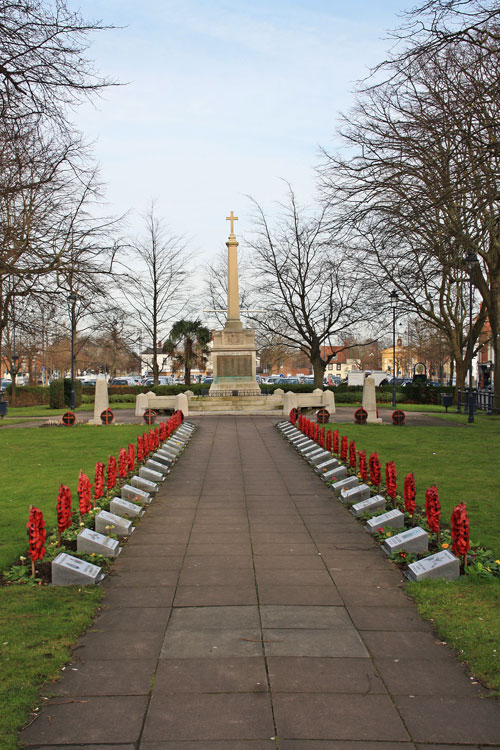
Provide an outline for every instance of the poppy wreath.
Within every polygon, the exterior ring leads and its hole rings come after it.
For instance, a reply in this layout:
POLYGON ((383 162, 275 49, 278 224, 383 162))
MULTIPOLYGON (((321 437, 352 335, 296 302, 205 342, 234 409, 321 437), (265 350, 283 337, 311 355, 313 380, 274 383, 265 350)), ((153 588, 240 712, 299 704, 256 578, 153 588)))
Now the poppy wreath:
POLYGON ((397 493, 397 478, 396 469, 395 465, 393 461, 388 461, 385 466, 386 491, 388 496, 392 499, 393 503, 395 501, 397 493))
POLYGON ((332 452, 338 455, 339 451, 339 433, 337 429, 333 431, 332 436, 332 452))
POLYGON ((124 479, 127 475, 128 465, 128 456, 127 451, 124 447, 119 450, 118 461, 118 475, 120 479, 124 479))
POLYGON ((354 440, 353 440, 349 442, 349 464, 350 468, 355 469, 356 469, 357 465, 357 458, 356 445, 354 440))
POLYGON ((438 494, 437 487, 434 485, 426 490, 425 499, 425 509, 428 525, 431 531, 437 534, 439 544, 440 530, 440 522, 441 508, 438 494))
POLYGON ((46 535, 45 523, 42 511, 35 506, 31 506, 28 521, 26 525, 29 545, 29 556, 32 562, 32 569, 34 573, 34 563, 38 560, 43 559, 46 551, 45 547, 46 535))
POLYGON ((370 455, 369 460, 369 468, 370 480, 372 484, 378 488, 380 487, 381 479, 381 466, 380 461, 376 452, 375 452, 370 455))
POLYGON ((319 443, 320 447, 325 448, 325 429, 323 426, 320 430, 319 437, 319 443))
POLYGON ((366 482, 368 478, 367 464, 366 451, 358 451, 358 461, 359 473, 362 481, 366 482))
POLYGON ((114 488, 116 484, 117 476, 117 464, 116 460, 114 456, 110 456, 108 461, 107 470, 107 489, 108 491, 114 488))
POLYGON ((469 520, 467 514, 466 504, 463 502, 456 506, 453 510, 451 518, 451 528, 452 548, 453 554, 464 557, 464 564, 467 565, 467 553, 470 546, 469 537, 470 533, 469 520))
POLYGON ((132 442, 128 445, 127 460, 127 467, 129 472, 131 473, 134 471, 135 465, 135 446, 132 442))
POLYGON ((79 476, 77 490, 79 501, 79 512, 82 517, 88 513, 91 509, 91 490, 92 486, 88 477, 88 476, 80 471, 79 476))
POLYGON ((348 448, 348 440, 347 436, 342 436, 340 444, 340 456, 341 459, 344 464, 347 460, 348 448))
POLYGON ((329 452, 331 452, 332 448, 332 433, 330 429, 326 434, 326 440, 325 449, 329 452))
POLYGON ((410 473, 405 476, 404 485, 404 505, 405 509, 412 518, 415 511, 415 504, 416 490, 414 477, 413 473, 410 473))
POLYGON ((142 462, 144 458, 144 448, 142 435, 138 435, 137 438, 137 460, 138 462, 142 462))
POLYGON ((60 546, 61 536, 62 532, 72 525, 71 504, 72 504, 70 488, 61 484, 57 500, 57 508, 58 540, 60 546))
POLYGON ((96 500, 102 498, 104 490, 104 477, 105 467, 102 462, 96 462, 95 469, 94 492, 94 506, 96 500))

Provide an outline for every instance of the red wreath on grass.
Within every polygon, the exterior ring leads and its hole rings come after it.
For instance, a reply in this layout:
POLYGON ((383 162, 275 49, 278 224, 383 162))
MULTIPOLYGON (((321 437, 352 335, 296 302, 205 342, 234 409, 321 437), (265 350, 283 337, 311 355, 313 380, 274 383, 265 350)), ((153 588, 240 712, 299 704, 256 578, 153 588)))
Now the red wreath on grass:
POLYGON ((376 452, 375 452, 370 455, 369 460, 369 469, 370 479, 371 483, 379 489, 381 482, 381 466, 380 461, 376 452))
POLYGON ((80 516, 82 517, 88 513, 91 509, 91 492, 92 484, 91 484, 88 476, 80 471, 79 476, 77 490, 79 501, 79 508, 80 516))
POLYGON ((103 495, 104 491, 104 476, 105 468, 103 462, 96 462, 95 469, 94 494, 94 507, 95 505, 95 501, 100 499, 103 495))
POLYGON ((467 514, 466 504, 463 502, 456 506, 453 510, 451 518, 451 528, 452 548, 453 554, 464 557, 464 565, 467 566, 467 555, 470 545, 470 531, 469 520, 467 514))
POLYGON ((108 492, 114 488, 116 484, 117 476, 117 464, 116 460, 114 456, 110 456, 108 461, 107 470, 107 482, 106 484, 108 492))
POLYGON ((404 503, 405 509, 409 514, 413 518, 415 511, 415 504, 416 490, 414 476, 412 472, 406 475, 404 482, 404 503))
POLYGON ((387 495, 391 498, 394 505, 396 500, 397 490, 397 478, 396 469, 395 465, 393 461, 388 461, 385 466, 386 490, 387 495))
POLYGON ((337 429, 333 431, 332 436, 332 452, 336 454, 337 456, 339 453, 339 433, 337 429))
POLYGON ((133 443, 129 443, 128 447, 127 456, 127 464, 128 472, 131 473, 134 471, 135 465, 135 446, 133 443))
POLYGON ((440 537, 440 522, 441 508, 438 494, 437 487, 434 485, 426 490, 425 497, 425 508, 428 526, 432 532, 437 534, 437 540, 439 545, 440 537))
POLYGON ((359 473, 362 481, 366 482, 368 478, 366 451, 358 451, 358 461, 359 473))
POLYGON ((59 547, 61 543, 61 533, 72 525, 71 504, 72 504, 70 488, 62 484, 61 484, 57 499, 57 508, 58 540, 59 547))
POLYGON ((128 469, 128 456, 127 451, 124 447, 119 450, 118 461, 118 475, 120 479, 126 478, 128 469))
POLYGON ((343 435, 341 439, 340 444, 340 457, 343 463, 347 462, 348 448, 348 440, 347 436, 343 435))
POLYGON ((35 577, 35 561, 43 559, 46 552, 45 546, 46 536, 45 524, 43 514, 41 510, 34 506, 30 506, 29 518, 26 525, 28 537, 29 547, 28 554, 31 560, 32 570, 32 576, 35 577))
POLYGON ((357 458, 356 445, 354 440, 353 440, 349 442, 349 464, 350 468, 356 470, 357 462, 357 458))

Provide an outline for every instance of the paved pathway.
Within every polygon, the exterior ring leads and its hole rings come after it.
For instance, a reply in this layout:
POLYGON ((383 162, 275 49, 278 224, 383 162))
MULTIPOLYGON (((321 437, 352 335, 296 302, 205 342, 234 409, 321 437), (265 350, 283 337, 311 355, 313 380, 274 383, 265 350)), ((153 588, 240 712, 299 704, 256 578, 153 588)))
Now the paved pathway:
POLYGON ((438 641, 402 590, 400 575, 358 524, 278 433, 269 418, 206 417, 153 505, 146 513, 106 583, 105 607, 75 650, 73 663, 51 690, 55 696, 21 738, 31 748, 79 750, 290 750, 489 750, 500 747, 500 710, 497 702, 472 683, 447 647, 438 641))

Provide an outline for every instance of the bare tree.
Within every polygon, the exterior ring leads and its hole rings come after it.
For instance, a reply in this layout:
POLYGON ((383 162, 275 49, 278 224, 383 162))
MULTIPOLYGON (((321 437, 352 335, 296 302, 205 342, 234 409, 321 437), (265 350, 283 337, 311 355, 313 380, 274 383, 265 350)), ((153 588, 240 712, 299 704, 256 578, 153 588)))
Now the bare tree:
POLYGON ((121 289, 133 316, 135 324, 144 331, 151 350, 154 385, 158 384, 159 369, 158 357, 162 352, 162 342, 166 340, 173 321, 182 317, 189 304, 188 271, 187 266, 189 255, 182 239, 170 232, 162 219, 157 217, 154 203, 145 218, 145 235, 130 245, 132 256, 128 276, 121 281, 121 289))

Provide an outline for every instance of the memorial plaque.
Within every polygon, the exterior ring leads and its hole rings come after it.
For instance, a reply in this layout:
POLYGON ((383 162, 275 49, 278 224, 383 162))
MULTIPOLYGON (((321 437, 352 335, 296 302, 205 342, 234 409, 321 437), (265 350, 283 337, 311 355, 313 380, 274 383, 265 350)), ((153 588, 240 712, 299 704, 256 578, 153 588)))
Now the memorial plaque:
POLYGON ((354 476, 348 476, 335 482, 331 488, 337 497, 341 499, 341 494, 343 490, 350 489, 359 486, 359 481, 357 477, 353 475, 354 476))
POLYGON ((252 355, 218 355, 216 361, 217 373, 217 377, 225 377, 229 378, 234 377, 253 377, 252 359, 252 355))
POLYGON ((351 507, 351 512, 357 517, 361 516, 368 511, 385 510, 386 506, 386 500, 382 495, 377 495, 359 502, 358 502, 351 507))
POLYGON ((362 501, 370 498, 371 491, 369 486, 365 484, 360 484, 360 485, 342 489, 340 498, 343 503, 354 503, 362 501))
POLYGON ((110 512, 122 517, 139 518, 144 515, 145 511, 142 506, 124 499, 115 497, 110 502, 110 512))
POLYGON ((422 553, 428 551, 428 533, 420 527, 415 527, 388 538, 381 547, 389 555, 397 551, 402 551, 414 553, 422 553))
POLYGON ((55 559, 51 562, 51 569, 52 585, 58 586, 71 585, 90 585, 98 583, 105 577, 100 567, 65 553, 59 553, 55 559))
POLYGON ((330 452, 323 449, 322 449, 320 453, 313 456, 308 459, 309 463, 310 463, 314 466, 325 461, 325 459, 326 459, 331 456, 330 452))
POLYGON ((172 451, 168 450, 164 448, 160 448, 157 452, 163 458, 168 460, 172 463, 174 463, 177 459, 177 454, 172 451))
POLYGON ((302 435, 291 439, 290 442, 297 450, 306 446, 316 444, 309 438, 305 437, 302 435))
POLYGON ((334 482, 347 477, 348 472, 345 466, 341 465, 322 474, 321 476, 322 480, 326 482, 331 481, 335 481, 334 482))
POLYGON ((163 482, 165 477, 162 473, 149 469, 145 467, 141 467, 139 470, 139 477, 155 483, 163 482))
POLYGON ((151 458, 146 461, 145 468, 158 472, 163 475, 167 475, 170 470, 165 464, 157 461, 151 458))
POLYGON ((137 487, 141 489, 150 494, 156 494, 159 490, 159 486, 155 483, 136 475, 131 478, 130 483, 133 487, 137 487))
POLYGON ((320 447, 313 440, 312 444, 299 449, 299 451, 303 457, 307 458, 306 459, 318 454, 324 450, 320 447))
POLYGON ((153 454, 152 455, 152 460, 161 464, 170 470, 170 469, 174 462, 173 459, 172 459, 160 454, 161 453, 157 452, 153 454))
POLYGON ((107 511, 100 511, 100 513, 95 516, 95 530, 101 533, 106 534, 111 533, 119 537, 129 536, 133 533, 134 529, 131 521, 107 511))
POLYGON ((438 579, 457 580, 460 576, 460 560, 448 550, 444 550, 435 554, 410 564, 405 574, 410 581, 418 581, 429 578, 432 579, 438 579))
POLYGON ((324 473, 339 466, 339 462, 337 458, 333 458, 330 453, 330 457, 328 460, 321 463, 316 466, 315 471, 319 473, 324 473))
POLYGON ((393 509, 382 515, 369 519, 365 528, 370 533, 374 533, 379 527, 404 528, 404 514, 400 511, 396 509, 393 509))
POLYGON ((105 556, 111 558, 116 558, 121 552, 121 548, 118 541, 88 528, 84 528, 77 536, 77 551, 82 552, 93 553, 105 556))
POLYGON ((121 495, 124 499, 144 504, 150 504, 153 498, 149 493, 136 487, 126 484, 121 489, 121 495))

